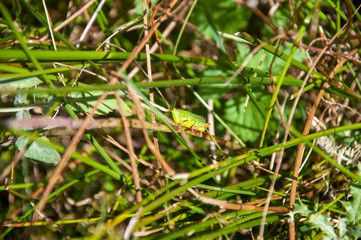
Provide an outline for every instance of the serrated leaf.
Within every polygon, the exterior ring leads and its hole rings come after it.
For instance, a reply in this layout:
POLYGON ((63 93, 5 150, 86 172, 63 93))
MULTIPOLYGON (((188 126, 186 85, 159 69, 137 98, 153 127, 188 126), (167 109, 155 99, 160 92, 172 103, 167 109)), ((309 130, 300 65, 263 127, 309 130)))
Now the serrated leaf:
POLYGON ((348 214, 348 219, 347 223, 352 225, 359 224, 361 223, 361 187, 360 185, 352 184, 351 185, 351 190, 350 194, 351 194, 353 198, 351 201, 343 202, 343 204, 348 214))
MULTIPOLYGON (((49 147, 37 142, 32 142, 24 155, 26 157, 33 160, 46 163, 52 163, 60 161, 60 154, 55 150, 49 147)), ((22 150, 27 144, 28 140, 29 139, 25 138, 16 142, 16 147, 20 150, 22 150)), ((49 141, 46 137, 42 137, 43 140, 48 141, 49 141)))
POLYGON ((301 204, 295 204, 294 209, 293 213, 294 211, 294 213, 298 213, 302 215, 307 215, 311 213, 311 212, 307 207, 306 205, 301 202, 299 203, 301 204))
POLYGON ((299 205, 295 204, 294 212, 298 213, 304 216, 309 218, 309 224, 310 224, 315 227, 319 227, 322 231, 324 233, 328 235, 328 237, 323 239, 337 239, 338 237, 332 225, 328 220, 328 215, 326 214, 315 214, 315 212, 308 209, 306 205, 305 205, 301 202, 299 205))
POLYGON ((345 236, 347 232, 346 218, 341 218, 343 219, 340 219, 337 227, 339 230, 339 236, 346 240, 346 239, 350 239, 349 238, 345 236))
POLYGON ((309 218, 314 220, 309 223, 313 225, 313 226, 320 227, 323 233, 325 233, 332 239, 337 239, 338 237, 332 225, 328 220, 328 215, 322 214, 318 214, 320 215, 311 215, 309 218), (316 216, 315 218, 313 217, 316 216))

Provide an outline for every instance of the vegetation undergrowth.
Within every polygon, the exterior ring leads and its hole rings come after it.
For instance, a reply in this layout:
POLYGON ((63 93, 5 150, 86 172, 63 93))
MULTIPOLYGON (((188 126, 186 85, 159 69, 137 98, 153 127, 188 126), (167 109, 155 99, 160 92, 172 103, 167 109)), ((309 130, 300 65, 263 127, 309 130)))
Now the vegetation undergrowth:
POLYGON ((359 1, 259 1, 217 0, 161 1, 43 1, 7 0, 0 3, 0 239, 61 238, 122 239, 354 239, 361 237, 361 142, 360 34, 359 1))

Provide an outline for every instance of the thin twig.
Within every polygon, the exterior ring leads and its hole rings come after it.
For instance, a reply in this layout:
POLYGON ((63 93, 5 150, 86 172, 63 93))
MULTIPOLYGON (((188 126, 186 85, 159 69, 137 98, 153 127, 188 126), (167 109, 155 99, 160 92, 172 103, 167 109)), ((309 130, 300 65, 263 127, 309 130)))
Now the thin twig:
MULTIPOLYGON (((152 68, 150 56, 150 52, 149 41, 145 43, 146 58, 147 74, 148 82, 153 82, 152 75, 152 68)), ((149 23, 148 25, 147 6, 147 0, 143 0, 143 11, 144 35, 146 38, 149 33, 148 29, 149 23)), ((159 150, 159 144, 156 132, 157 131, 153 130, 153 137, 154 147, 155 147, 158 152, 159 150)), ((149 88, 149 100, 153 105, 154 103, 154 92, 153 88, 149 88)), ((156 124, 156 121, 155 114, 151 109, 150 114, 151 112, 151 119, 152 123, 156 124)), ((161 167, 161 163, 158 159, 158 167, 161 167)), ((155 15, 156 11, 155 11, 153 16, 155 15)))
POLYGON ((75 149, 83 134, 86 129, 86 127, 96 112, 101 103, 106 97, 108 93, 104 92, 98 99, 98 100, 85 119, 82 125, 79 129, 67 148, 62 157, 54 172, 54 173, 49 180, 49 181, 38 203, 37 212, 34 212, 34 214, 32 220, 33 222, 37 221, 39 216, 38 212, 42 212, 46 204, 47 199, 49 195, 53 189, 62 172, 67 165, 68 162, 70 158, 71 154, 75 149))
POLYGON ((176 173, 168 164, 160 153, 158 148, 155 147, 153 143, 150 139, 148 134, 147 129, 145 126, 145 115, 143 110, 141 107, 140 101, 135 91, 131 88, 129 88, 129 93, 135 105, 138 117, 139 120, 142 128, 144 137, 149 148, 153 154, 161 164, 168 174, 172 176, 176 173))
MULTIPOLYGON (((23 127, 42 128, 47 129, 60 128, 77 129, 81 127, 84 123, 83 119, 76 120, 71 118, 58 117, 51 119, 47 117, 41 116, 37 117, 35 116, 28 119, 20 120, 12 119, 12 118, 1 122, 5 127, 19 129, 23 127)), ((197 129, 193 128, 189 128, 179 125, 172 125, 173 130, 179 133, 184 133, 209 140, 210 141, 216 141, 217 144, 224 145, 229 148, 236 150, 246 149, 236 142, 227 140, 211 135, 205 131, 203 132, 197 129)), ((110 118, 106 119, 99 119, 93 120, 86 125, 86 129, 109 128, 120 127, 124 126, 122 119, 116 118, 110 118)), ((144 122, 144 127, 149 130, 154 130, 164 132, 173 132, 167 125, 159 123, 154 124, 149 122, 144 122)), ((125 119, 129 127, 134 128, 141 129, 143 127, 140 121, 136 119, 125 119)))
MULTIPOLYGON (((218 206, 220 208, 231 210, 252 211, 264 211, 265 207, 261 207, 252 205, 248 203, 249 204, 242 204, 230 203, 226 201, 212 198, 205 197, 200 195, 194 190, 191 188, 189 188, 188 191, 197 198, 197 199, 206 204, 210 204, 218 206)), ((286 207, 285 207, 279 206, 281 207, 268 207, 267 211, 278 212, 287 212, 290 210, 286 207)))
POLYGON ((90 29, 90 28, 95 20, 97 16, 104 4, 106 0, 102 0, 97 7, 92 16, 86 27, 83 32, 79 39, 77 45, 76 43, 76 48, 79 48, 80 46, 80 45, 90 29))
POLYGON ((127 146, 129 153, 129 157, 131 165, 136 193, 136 198, 137 202, 141 202, 142 198, 140 186, 139 175, 136 162, 135 159, 134 147, 133 146, 132 139, 129 127, 129 124, 126 118, 125 112, 123 106, 121 102, 121 99, 118 91, 114 91, 113 93, 114 93, 118 105, 122 120, 123 123, 127 146))
POLYGON ((56 32, 63 28, 64 27, 73 20, 80 15, 90 7, 96 0, 91 0, 88 2, 80 9, 72 15, 68 17, 60 24, 56 27, 54 28, 54 32, 56 32))
MULTIPOLYGON (((155 32, 165 18, 167 13, 172 9, 177 2, 179 0, 172 0, 169 4, 169 6, 165 11, 154 23, 153 27, 149 30, 149 34, 143 38, 141 42, 134 48, 131 54, 128 59, 124 62, 120 70, 120 72, 125 72, 128 67, 133 61, 135 58, 141 51, 150 38, 155 32)), ((115 78, 113 78, 111 83, 113 84, 117 83, 117 79, 115 78)))
MULTIPOLYGON (((287 126, 286 132, 288 135, 289 129, 290 124, 291 126, 291 121, 297 104, 299 100, 304 87, 312 72, 324 56, 324 52, 325 52, 330 48, 337 37, 338 33, 333 36, 333 37, 327 45, 319 55, 318 55, 307 74, 299 91, 292 108, 287 126)), ((290 197, 290 209, 293 209, 294 206, 297 188, 297 183, 299 174, 299 170, 302 162, 302 159, 305 147, 305 143, 299 145, 294 166, 290 197)), ((312 125, 313 118, 321 98, 325 90, 328 86, 328 82, 326 81, 321 89, 311 110, 307 120, 303 131, 303 135, 307 135, 312 125)), ((290 220, 289 225, 289 230, 290 228, 289 237, 291 239, 295 239, 296 234, 295 231, 295 222, 290 220)), ((282 160, 282 156, 281 154, 278 160, 278 165, 282 160)), ((286 134, 283 143, 287 140, 286 134)), ((339 32, 343 30, 346 27, 344 26, 339 32)), ((282 153, 283 155, 284 148, 282 148, 282 153)), ((330 80, 331 78, 327 78, 330 80)))

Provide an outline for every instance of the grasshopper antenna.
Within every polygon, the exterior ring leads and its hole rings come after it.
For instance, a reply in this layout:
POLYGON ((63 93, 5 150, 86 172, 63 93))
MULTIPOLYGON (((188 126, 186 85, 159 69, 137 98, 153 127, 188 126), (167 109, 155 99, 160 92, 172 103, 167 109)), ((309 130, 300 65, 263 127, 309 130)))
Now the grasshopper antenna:
POLYGON ((173 106, 172 109, 175 109, 176 103, 175 99, 174 102, 172 106, 173 106))
MULTIPOLYGON (((166 104, 168 108, 168 110, 164 110, 164 112, 170 112, 171 111, 170 106, 168 102, 165 98, 161 92, 157 87, 156 89, 157 91, 162 98, 166 104)), ((164 107, 163 109, 165 109, 164 107)))

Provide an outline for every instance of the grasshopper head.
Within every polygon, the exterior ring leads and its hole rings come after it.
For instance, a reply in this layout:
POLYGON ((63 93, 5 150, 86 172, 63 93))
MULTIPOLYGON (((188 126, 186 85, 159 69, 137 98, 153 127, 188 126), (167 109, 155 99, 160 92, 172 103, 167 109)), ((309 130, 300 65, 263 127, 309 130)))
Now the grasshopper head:
POLYGON ((174 121, 176 124, 181 122, 182 121, 181 118, 180 114, 178 110, 179 109, 174 108, 172 109, 171 110, 172 116, 174 121))

